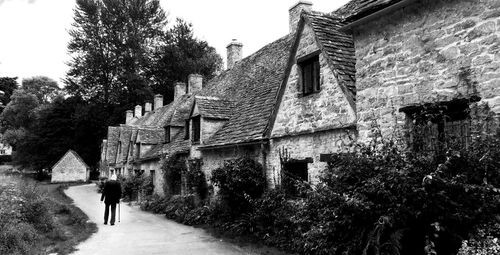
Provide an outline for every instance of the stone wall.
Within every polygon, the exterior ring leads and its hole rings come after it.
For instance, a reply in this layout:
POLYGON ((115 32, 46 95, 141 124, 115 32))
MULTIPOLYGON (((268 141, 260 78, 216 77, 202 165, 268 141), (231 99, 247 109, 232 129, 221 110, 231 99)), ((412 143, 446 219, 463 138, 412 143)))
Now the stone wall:
POLYGON ((358 127, 361 140, 369 138, 371 134, 370 130, 375 120, 385 134, 392 132, 397 125, 405 122, 405 116, 397 111, 400 107, 434 102, 447 101, 459 98, 469 98, 473 95, 478 95, 496 114, 500 113, 500 1, 494 0, 471 1, 467 0, 421 0, 409 6, 361 25, 353 30, 356 50, 358 127))
POLYGON ((212 171, 220 167, 224 166, 224 162, 228 160, 234 159, 246 156, 252 158, 257 161, 264 165, 263 158, 261 152, 260 145, 250 145, 246 146, 237 146, 224 148, 220 148, 212 150, 203 150, 202 153, 203 164, 202 165, 202 170, 205 174, 207 178, 210 178, 212 171))
POLYGON ((298 160, 303 160, 307 158, 312 158, 313 162, 308 164, 309 181, 312 183, 317 183, 320 173, 326 168, 327 164, 323 162, 320 162, 320 154, 328 154, 338 152, 350 143, 349 135, 355 140, 355 130, 339 129, 327 131, 288 137, 278 138, 271 139, 270 146, 270 151, 268 155, 267 178, 272 187, 280 182, 280 173, 281 169, 280 156, 280 151, 282 152, 286 149, 291 159, 298 160))
POLYGON ((52 171, 52 175, 51 182, 67 182, 88 181, 88 172, 86 167, 73 153, 68 153, 53 167, 52 171))
MULTIPOLYGON (((287 135, 294 135, 304 133, 336 128, 350 124, 355 123, 356 118, 354 110, 350 106, 347 99, 339 86, 335 77, 332 71, 329 67, 323 53, 319 54, 320 68, 320 91, 306 96, 302 96, 302 91, 299 87, 299 68, 297 64, 292 67, 290 72, 285 90, 273 128, 271 137, 279 137, 287 135)), ((308 25, 306 25, 301 36, 295 57, 299 58, 319 50, 313 31, 308 25)))
MULTIPOLYGON (((346 134, 344 130, 339 128, 354 124, 356 120, 356 116, 327 62, 324 53, 319 53, 320 67, 320 91, 306 96, 302 96, 302 91, 299 85, 299 66, 296 64, 292 67, 272 131, 267 171, 268 182, 273 186, 279 182, 281 167, 280 163, 279 150, 287 149, 293 159, 301 160, 312 157, 313 163, 308 164, 309 179, 312 183, 316 183, 320 172, 326 167, 325 163, 319 161, 320 154, 325 154, 337 151, 346 134)), ((311 28, 306 23, 294 58, 306 56, 320 49, 311 28)))
POLYGON ((159 160, 151 160, 153 161, 148 161, 140 163, 140 170, 144 170, 144 175, 149 176, 151 176, 151 170, 155 170, 155 177, 153 181, 153 183, 155 187, 154 192, 159 195, 163 195, 164 194, 163 187, 164 179, 163 181, 163 176, 161 168, 161 163, 163 163, 159 160))

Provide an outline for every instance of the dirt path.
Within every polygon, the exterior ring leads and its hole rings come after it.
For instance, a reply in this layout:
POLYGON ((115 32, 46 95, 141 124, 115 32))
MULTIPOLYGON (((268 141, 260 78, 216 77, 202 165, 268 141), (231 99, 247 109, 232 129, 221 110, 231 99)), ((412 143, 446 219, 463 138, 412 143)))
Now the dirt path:
POLYGON ((203 230, 179 224, 172 221, 168 220, 162 215, 156 215, 142 211, 138 208, 129 206, 124 203, 121 204, 121 222, 116 222, 116 226, 104 225, 103 220, 104 205, 99 202, 100 196, 96 191, 96 185, 72 186, 65 191, 68 196, 72 198, 77 206, 88 215, 91 221, 97 223, 98 227, 98 232, 93 235, 86 241, 77 246, 77 250, 74 254, 117 254, 121 255, 132 254, 180 254, 184 255, 229 254, 259 254, 242 248, 230 243, 224 242, 211 236, 203 230))

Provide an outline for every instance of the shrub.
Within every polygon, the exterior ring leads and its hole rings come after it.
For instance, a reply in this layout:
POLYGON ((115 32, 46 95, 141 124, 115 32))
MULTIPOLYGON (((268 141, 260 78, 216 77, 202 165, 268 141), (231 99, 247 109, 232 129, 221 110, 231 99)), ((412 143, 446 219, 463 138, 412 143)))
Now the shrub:
POLYGON ((239 158, 234 160, 226 161, 224 166, 213 171, 211 180, 215 186, 219 187, 219 194, 224 202, 231 208, 231 212, 236 215, 249 210, 250 206, 250 199, 255 199, 261 196, 266 186, 266 181, 263 168, 261 164, 249 158, 239 158))
POLYGON ((479 228, 469 240, 464 240, 460 249, 457 255, 481 255, 500 254, 500 240, 499 242, 500 234, 500 223, 495 224, 487 225, 480 226, 479 228))
POLYGON ((181 180, 182 174, 187 171, 186 165, 184 157, 178 155, 174 155, 166 159, 162 166, 162 171, 164 180, 165 180, 163 188, 165 194, 168 196, 176 195, 181 193, 181 180))

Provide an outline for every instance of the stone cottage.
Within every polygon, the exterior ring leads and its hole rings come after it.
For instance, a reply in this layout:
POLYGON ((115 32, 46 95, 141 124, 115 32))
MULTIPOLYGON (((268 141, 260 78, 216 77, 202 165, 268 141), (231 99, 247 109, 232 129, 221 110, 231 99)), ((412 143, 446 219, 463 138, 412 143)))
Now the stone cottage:
POLYGON ((88 180, 89 176, 89 168, 83 160, 76 152, 72 150, 68 150, 62 158, 52 167, 52 171, 51 182, 58 182, 56 183, 65 182, 83 182, 88 180))
POLYGON ((394 134, 396 129, 411 122, 413 114, 429 103, 437 103, 450 110, 449 119, 436 121, 431 139, 437 139, 447 132, 464 137, 470 137, 471 118, 477 105, 487 105, 493 114, 500 114, 500 91, 498 70, 499 32, 499 4, 493 0, 486 0, 475 3, 465 0, 353 0, 340 9, 328 14, 312 11, 312 3, 301 1, 289 9, 290 33, 242 59, 242 44, 234 40, 227 47, 228 53, 227 70, 205 83, 200 75, 190 75, 187 87, 182 83, 177 83, 174 101, 164 107, 156 104, 153 109, 146 103, 144 116, 140 105, 133 112, 128 110, 126 125, 109 128, 107 139, 103 141, 102 164, 127 175, 141 173, 153 176, 157 193, 163 192, 157 187, 164 183, 160 166, 166 158, 179 155, 193 166, 199 166, 208 178, 213 170, 223 165, 225 161, 242 156, 249 156, 262 163, 270 186, 279 185, 284 172, 304 181, 314 183, 328 160, 328 156, 345 148, 345 144, 357 139, 368 142, 373 136, 374 124, 385 135, 394 134))
POLYGON ((356 108, 358 117, 357 126, 360 140, 369 140, 373 135, 372 129, 375 122, 385 136, 390 135, 402 125, 411 122, 413 114, 421 110, 423 106, 434 104, 444 106, 446 119, 433 120, 433 130, 428 135, 431 141, 454 135, 466 141, 471 134, 471 120, 477 117, 475 113, 478 106, 487 106, 494 115, 500 114, 500 2, 496 0, 475 1, 459 0, 397 0, 385 1, 353 0, 337 12, 344 16, 345 24, 340 30, 353 35, 356 55, 356 108))

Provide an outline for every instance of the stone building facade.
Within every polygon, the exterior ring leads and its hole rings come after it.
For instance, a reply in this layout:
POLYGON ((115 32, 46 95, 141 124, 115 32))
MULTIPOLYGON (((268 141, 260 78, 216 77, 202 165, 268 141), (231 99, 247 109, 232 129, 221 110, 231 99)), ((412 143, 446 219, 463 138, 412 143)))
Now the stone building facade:
POLYGON ((367 19, 369 13, 361 13, 358 7, 362 6, 363 1, 354 1, 347 8, 351 12, 345 17, 350 23, 343 29, 353 34, 356 54, 356 84, 357 94, 356 103, 359 135, 362 140, 367 140, 373 135, 371 130, 375 121, 385 135, 392 133, 395 129, 405 124, 409 117, 404 108, 432 103, 445 103, 463 99, 471 108, 486 103, 494 114, 500 113, 500 2, 495 0, 477 1, 455 0, 421 0, 419 1, 406 1, 405 5, 398 6, 398 1, 392 1, 393 5, 385 6, 385 10, 372 10, 373 14, 367 19), (384 12, 377 16, 376 11, 384 12))
POLYGON ((329 14, 312 11, 311 3, 302 1, 289 9, 290 33, 266 46, 242 60, 242 44, 234 40, 228 46, 228 68, 208 82, 198 75, 188 76, 188 84, 177 83, 174 101, 164 106, 160 97, 156 97, 153 105, 136 106, 134 111, 126 111, 127 122, 119 127, 110 127, 102 146, 102 165, 126 175, 142 173, 153 177, 157 194, 162 194, 163 178, 161 167, 164 160, 180 154, 188 167, 190 161, 196 161, 208 180, 213 170, 224 165, 224 161, 243 156, 252 157, 264 166, 269 186, 280 185, 284 165, 299 172, 304 181, 316 183, 329 155, 346 149, 346 144, 356 140, 367 141, 373 137, 374 125, 385 135, 395 134, 394 130, 407 124, 412 113, 429 103, 442 104, 449 108, 457 107, 473 116, 476 105, 487 105, 494 116, 500 114, 500 57, 500 6, 496 0, 473 1, 460 0, 353 0, 343 7, 329 14))
POLYGON ((270 137, 270 152, 268 162, 268 176, 275 180, 282 167, 284 151, 294 165, 288 163, 290 170, 303 176, 305 181, 316 183, 319 175, 326 167, 326 163, 320 161, 320 155, 338 152, 349 135, 355 136, 356 113, 354 106, 354 93, 352 89, 354 78, 354 49, 351 36, 336 31, 340 24, 340 19, 336 17, 312 12, 306 9, 299 22, 289 70, 286 74, 285 80, 277 107, 270 137), (314 75, 318 76, 312 92, 305 89, 307 76, 306 63, 316 62, 317 71, 312 70, 314 75), (334 40, 337 44, 330 44, 334 40))
POLYGON ((80 156, 73 150, 69 150, 52 168, 51 182, 58 182, 56 183, 65 182, 83 182, 89 180, 89 168, 80 156))

